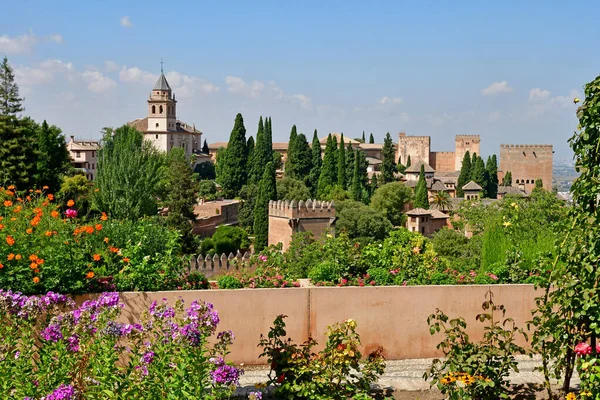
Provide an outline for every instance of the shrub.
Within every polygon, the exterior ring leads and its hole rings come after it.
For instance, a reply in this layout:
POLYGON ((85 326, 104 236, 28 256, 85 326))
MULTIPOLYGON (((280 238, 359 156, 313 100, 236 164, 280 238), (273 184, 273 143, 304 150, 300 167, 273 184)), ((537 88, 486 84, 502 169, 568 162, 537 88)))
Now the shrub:
POLYGON ((215 243, 214 247, 215 251, 216 254, 220 255, 224 253, 228 255, 228 254, 238 252, 236 251, 240 248, 237 248, 234 243, 231 239, 223 238, 222 239, 218 239, 213 243, 215 243))
POLYGON ((243 287, 241 281, 237 278, 233 276, 229 275, 225 275, 218 278, 217 283, 219 289, 239 289, 243 287))
POLYGON ((319 282, 328 281, 333 282, 338 280, 340 276, 340 271, 333 263, 329 261, 325 261, 318 264, 309 271, 308 277, 314 282, 319 282))
POLYGON ((232 244, 235 249, 233 252, 242 249, 247 249, 250 247, 250 243, 247 232, 243 229, 239 227, 233 226, 219 226, 212 237, 212 239, 215 243, 215 247, 218 240, 229 240, 232 244))
POLYGON ((385 370, 385 361, 382 355, 383 350, 380 346, 363 361, 359 349, 360 339, 356 331, 356 322, 350 319, 328 327, 325 349, 315 355, 311 350, 318 343, 311 339, 300 345, 294 344, 290 338, 286 338, 284 316, 280 315, 275 320, 267 338, 262 335, 259 345, 264 350, 260 357, 265 357, 270 365, 269 384, 275 385, 275 398, 302 399, 368 399, 371 386, 385 370))
POLYGON ((120 303, 118 293, 104 293, 93 299, 86 301, 78 307, 67 297, 50 292, 40 297, 27 297, 18 293, 0 291, 0 333, 3 343, 0 353, 0 374, 11 379, 4 379, 0 385, 0 397, 7 399, 68 399, 147 398, 149 393, 158 398, 181 398, 226 399, 231 395, 241 372, 223 360, 233 339, 232 331, 218 333, 214 339, 219 321, 218 315, 212 304, 194 300, 186 309, 181 299, 172 307, 165 303, 153 303, 142 320, 128 324, 118 323, 124 305, 120 303))
POLYGON ((394 283, 394 275, 387 268, 378 267, 374 268, 370 268, 367 273, 372 280, 376 282, 377 285, 390 285, 394 283))
POLYGON ((210 288, 210 285, 206 277, 202 274, 198 272, 193 272, 183 276, 179 285, 177 288, 179 290, 205 290, 210 288))
POLYGON ((200 251, 202 255, 205 255, 210 254, 210 255, 214 254, 214 249, 215 245, 214 241, 210 238, 205 238, 201 243, 200 247, 200 251))

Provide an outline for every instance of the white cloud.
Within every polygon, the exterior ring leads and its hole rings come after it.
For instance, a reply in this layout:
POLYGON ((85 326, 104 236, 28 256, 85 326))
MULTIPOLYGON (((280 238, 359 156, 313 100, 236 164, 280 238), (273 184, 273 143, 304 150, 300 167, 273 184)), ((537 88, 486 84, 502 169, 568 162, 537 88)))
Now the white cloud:
POLYGON ((248 84, 242 78, 238 77, 230 76, 226 76, 225 81, 226 85, 228 86, 227 90, 232 93, 240 94, 249 97, 255 98, 260 97, 265 88, 265 83, 255 80, 248 84))
POLYGON ((53 34, 48 37, 49 40, 55 43, 61 44, 63 43, 63 39, 62 35, 58 34, 53 34))
POLYGON ((305 95, 301 94, 290 95, 290 99, 298 102, 303 108, 310 109, 312 105, 312 101, 311 98, 305 95))
POLYGON ((245 82, 241 77, 228 76, 224 79, 229 92, 251 98, 260 98, 270 100, 274 100, 286 103, 298 104, 303 108, 308 109, 312 109, 312 99, 308 96, 300 93, 289 95, 273 81, 268 81, 266 85, 260 81, 254 80, 250 83, 245 82))
POLYGON ((539 88, 534 88, 530 90, 529 95, 529 101, 539 101, 544 100, 550 97, 551 93, 547 90, 543 90, 539 88))
POLYGON ((133 24, 131 22, 129 17, 127 16, 123 16, 122 18, 121 16, 120 22, 121 26, 128 28, 134 27, 133 26, 133 24))
POLYGON ((30 86, 44 84, 51 82, 53 79, 53 74, 49 71, 39 68, 23 67, 19 67, 14 69, 15 75, 15 79, 18 84, 22 86, 30 86))
POLYGON ((482 95, 495 95, 503 93, 508 93, 513 92, 513 88, 509 86, 507 81, 496 81, 491 84, 487 87, 481 90, 482 95))
POLYGON ((33 33, 30 33, 19 36, 13 37, 6 35, 0 35, 0 53, 13 54, 26 54, 30 53, 37 43, 38 41, 36 37, 33 33))
POLYGON ((104 66, 107 71, 112 72, 118 71, 120 68, 120 66, 116 63, 113 61, 112 61, 109 60, 104 62, 104 66))
POLYGON ((391 98, 387 96, 385 96, 378 100, 378 103, 383 105, 386 104, 400 104, 402 103, 402 99, 399 97, 393 97, 391 98))
POLYGON ((95 93, 103 93, 109 91, 113 89, 117 86, 115 81, 108 77, 97 71, 85 70, 82 75, 84 80, 87 82, 89 90, 95 93))
POLYGON ((580 96, 576 89, 572 89, 567 95, 552 96, 552 93, 548 90, 543 90, 539 88, 532 88, 529 93, 529 106, 526 112, 527 116, 531 118, 536 118, 541 115, 553 111, 557 111, 560 109, 569 108, 573 106, 573 99, 580 96))
POLYGON ((173 90, 179 98, 189 98, 193 96, 198 92, 210 94, 218 92, 221 88, 201 78, 180 73, 175 71, 172 71, 166 74, 166 78, 173 90))
POLYGON ((119 74, 119 78, 122 82, 131 83, 142 83, 146 85, 154 85, 159 76, 146 71, 142 70, 136 67, 127 68, 126 66, 123 66, 119 74))

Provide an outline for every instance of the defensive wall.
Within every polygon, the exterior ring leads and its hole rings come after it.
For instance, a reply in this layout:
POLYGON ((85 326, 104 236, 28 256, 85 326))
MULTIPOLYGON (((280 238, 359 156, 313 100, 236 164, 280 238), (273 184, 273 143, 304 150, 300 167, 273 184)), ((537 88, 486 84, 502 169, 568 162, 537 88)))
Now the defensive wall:
POLYGON ((469 151, 471 157, 475 153, 481 156, 480 149, 480 135, 456 135, 455 140, 455 167, 454 171, 460 171, 462 166, 462 161, 466 152, 469 151))
MULTIPOLYGON (((435 347, 442 339, 442 334, 430 335, 426 317, 440 309, 451 318, 462 317, 468 322, 468 334, 474 341, 482 338, 485 324, 476 321, 475 316, 483 312, 481 306, 489 289, 493 292, 495 304, 507 307, 507 317, 513 317, 518 327, 526 328, 526 321, 531 319, 531 310, 535 308, 535 290, 533 285, 463 285, 457 286, 320 287, 305 288, 216 290, 148 292, 128 292, 120 294, 125 306, 122 317, 123 322, 134 322, 153 302, 165 298, 172 304, 180 297, 188 304, 197 299, 213 303, 220 316, 219 330, 233 330, 235 338, 228 360, 238 364, 264 364, 266 360, 257 358, 261 351, 257 346, 261 334, 267 334, 276 315, 284 314, 289 317, 285 319, 287 335, 297 342, 302 342, 311 337, 317 340, 323 348, 327 326, 348 319, 354 319, 358 325, 357 330, 361 338, 363 354, 367 354, 379 346, 383 346, 385 356, 388 360, 437 357, 442 355, 435 347)), ((79 302, 93 295, 79 296, 79 302)))
POLYGON ((451 172, 455 171, 455 152, 430 152, 429 156, 430 162, 430 166, 435 169, 436 172, 451 172))
POLYGON ((406 136, 405 133, 400 133, 398 137, 398 143, 396 151, 396 161, 400 160, 403 165, 406 165, 409 154, 411 159, 411 164, 415 164, 420 160, 421 160, 431 165, 429 157, 430 153, 430 136, 406 136))
POLYGON ((505 144, 500 145, 500 161, 499 168, 503 175, 510 170, 512 177, 512 185, 523 189, 529 192, 535 187, 535 180, 542 178, 544 189, 549 191, 552 190, 552 179, 553 145, 535 144, 531 145, 525 144, 521 145, 505 144))

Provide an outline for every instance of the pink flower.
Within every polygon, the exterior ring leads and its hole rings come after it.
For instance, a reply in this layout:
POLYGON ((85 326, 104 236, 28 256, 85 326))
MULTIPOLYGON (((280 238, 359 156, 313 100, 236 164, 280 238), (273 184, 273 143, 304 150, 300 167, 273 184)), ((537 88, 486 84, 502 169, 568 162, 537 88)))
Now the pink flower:
POLYGON ((407 281, 404 281, 402 285, 403 286, 407 286, 407 281))
POLYGON ((396 269, 392 270, 391 269, 390 273, 395 276, 396 275, 397 275, 399 271, 396 269))
POLYGON ((77 216, 77 210, 73 209, 67 209, 65 212, 66 217, 69 218, 76 218, 77 216))
POLYGON ((346 280, 348 279, 342 279, 341 282, 342 285, 346 285, 348 281, 346 280))
POLYGON ((492 279, 496 281, 497 279, 498 281, 498 277, 495 274, 489 273, 488 272, 488 276, 492 279))
POLYGON ((371 284, 373 286, 377 285, 376 284, 376 282, 375 281, 371 281, 370 285, 371 284))
POLYGON ((592 347, 588 344, 584 342, 577 344, 574 349, 575 353, 580 356, 585 355, 590 355, 592 351, 592 347))
POLYGON ((263 255, 260 255, 259 258, 260 261, 265 262, 268 260, 267 256, 263 255))
POLYGON ((474 277, 476 276, 476 273, 472 270, 471 269, 470 274, 473 278, 474 277))

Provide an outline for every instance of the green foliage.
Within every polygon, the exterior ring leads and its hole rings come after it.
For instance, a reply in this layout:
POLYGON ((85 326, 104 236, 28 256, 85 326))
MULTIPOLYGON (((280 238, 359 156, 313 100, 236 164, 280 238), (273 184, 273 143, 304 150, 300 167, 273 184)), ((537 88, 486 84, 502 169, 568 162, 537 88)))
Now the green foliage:
POLYGON ((240 192, 240 196, 242 200, 239 210, 238 214, 238 218, 240 226, 245 229, 249 232, 252 232, 254 227, 254 210, 258 193, 258 185, 252 184, 248 184, 243 186, 240 192))
POLYGON ((202 150, 203 155, 204 154, 209 154, 210 152, 208 144, 206 139, 205 138, 202 150))
POLYGON ((486 190, 488 197, 493 199, 497 198, 498 184, 498 169, 497 158, 495 154, 488 158, 486 165, 486 169, 487 173, 488 183, 486 190))
POLYGON ((143 134, 128 125, 124 125, 113 132, 107 132, 102 141, 102 147, 98 152, 98 171, 95 182, 97 190, 94 194, 94 201, 99 209, 105 211, 114 218, 134 220, 143 216, 157 215, 157 207, 156 198, 162 178, 161 169, 164 163, 164 157, 155 149, 151 143, 143 139, 143 134))
POLYGON ((295 200, 297 201, 302 200, 306 200, 311 198, 311 194, 309 190, 306 186, 303 181, 291 178, 286 176, 282 179, 278 180, 276 185, 277 187, 277 192, 278 200, 295 200))
POLYGON ((312 167, 309 174, 309 188, 313 197, 316 197, 320 174, 321 174, 321 167, 322 163, 320 142, 318 136, 316 128, 313 135, 311 147, 311 155, 312 167))
MULTIPOLYGON (((218 158, 217 181, 221 185, 224 198, 233 198, 237 196, 242 186, 246 184, 248 176, 248 152, 246 140, 246 129, 245 129, 242 115, 238 113, 236 117, 234 126, 230 136, 227 148, 223 152, 222 156, 218 158)), ((257 147, 255 152, 259 151, 257 147)))
POLYGON ((385 370, 385 361, 382 355, 383 350, 380 346, 364 360, 359 350, 361 340, 356 332, 356 322, 350 319, 328 327, 325 349, 315 354, 312 349, 319 343, 311 339, 300 345, 294 344, 290 338, 286 338, 284 316, 280 315, 275 319, 267 337, 261 335, 259 346, 264 350, 260 357, 265 357, 270 365, 269 384, 275 385, 275 397, 283 399, 337 399, 350 398, 358 400, 369 399, 370 387, 385 370))
POLYGON ((319 263, 310 269, 308 276, 313 282, 334 282, 338 280, 342 272, 336 268, 336 265, 329 261, 324 261, 319 263))
POLYGON ((56 193, 60 188, 62 178, 71 167, 69 154, 64 137, 60 129, 55 126, 49 126, 45 120, 41 126, 37 126, 37 157, 36 180, 39 186, 48 186, 51 193, 56 193))
POLYGON ((275 170, 272 162, 269 162, 265 168, 264 174, 259 186, 257 199, 255 204, 254 213, 253 229, 255 236, 254 247, 256 251, 260 251, 268 245, 268 209, 269 201, 277 199, 276 185, 275 170))
POLYGON ((355 154, 355 150, 353 148, 351 143, 348 143, 345 151, 346 167, 345 179, 346 184, 346 188, 350 191, 352 186, 353 181, 354 169, 354 162, 356 158, 355 154))
POLYGON ((290 134, 288 142, 288 155, 287 160, 285 164, 285 170, 287 173, 288 169, 292 169, 293 173, 295 172, 291 166, 291 163, 298 157, 295 153, 297 149, 296 144, 296 140, 298 135, 297 133, 297 129, 295 125, 293 125, 290 134))
POLYGON ((347 186, 346 177, 346 171, 347 167, 346 162, 346 150, 345 146, 343 132, 341 136, 338 152, 337 163, 337 185, 341 187, 341 188, 345 190, 347 186))
POLYGON ((363 129, 363 131, 361 141, 361 143, 366 143, 365 133, 363 129))
POLYGON ((337 147, 331 134, 328 137, 318 183, 317 196, 319 198, 324 198, 336 183, 337 181, 337 170, 336 157, 337 147))
POLYGON ((367 275, 378 285, 382 286, 389 285, 393 285, 395 281, 395 277, 388 268, 379 267, 375 267, 367 270, 367 275))
POLYGON ((292 239, 288 248, 284 255, 285 259, 285 268, 284 272, 287 277, 294 279, 304 278, 308 277, 308 272, 316 265, 322 261, 321 244, 315 241, 311 232, 299 232, 292 235, 292 239))
POLYGON ((23 98, 19 97, 19 89, 14 79, 15 78, 13 69, 9 63, 7 58, 5 55, 0 66, 0 116, 15 116, 20 112, 24 110, 23 105, 22 107, 23 98))
POLYGON ((212 180, 205 180, 198 183, 197 187, 198 191, 198 197, 207 201, 213 201, 217 199, 217 188, 215 182, 212 180))
POLYGON ((92 202, 92 190, 93 184, 83 175, 78 174, 71 177, 64 177, 58 195, 65 203, 69 200, 74 200, 79 214, 82 215, 86 215, 91 208, 92 202))
POLYGON ((353 170, 351 189, 351 196, 352 200, 357 201, 361 201, 363 197, 363 193, 364 189, 362 182, 360 171, 360 159, 357 153, 354 155, 353 170))
POLYGON ((452 258, 459 258, 463 253, 463 249, 467 246, 469 239, 462 233, 449 228, 445 228, 433 234, 432 240, 433 248, 440 256, 452 258))
POLYGON ((493 301, 493 295, 490 290, 486 295, 486 300, 482 306, 483 312, 475 317, 480 323, 489 322, 484 328, 483 339, 479 342, 473 342, 467 333, 467 322, 462 318, 451 319, 439 309, 427 319, 431 334, 442 333, 445 337, 436 347, 444 353, 444 360, 434 359, 430 368, 424 375, 424 379, 432 379, 432 386, 437 385, 438 389, 451 400, 469 400, 473 399, 492 400, 503 398, 508 398, 509 384, 509 375, 511 371, 518 372, 515 354, 525 354, 525 349, 515 343, 519 337, 528 338, 522 329, 517 328, 513 319, 505 317, 506 309, 501 305, 496 305, 493 301), (497 319, 497 313, 501 313, 501 320, 497 319))
POLYGON ((291 178, 302 181, 305 184, 310 183, 310 174, 312 167, 312 156, 311 149, 304 134, 300 134, 293 140, 293 151, 288 153, 288 157, 286 165, 285 176, 291 178))
MULTIPOLYGON (((12 184, 21 190, 33 186, 35 177, 37 156, 36 149, 36 132, 37 126, 34 121, 27 118, 23 119, 19 119, 15 116, 11 114, 6 115, 0 114, 0 185, 8 186, 12 184)), ((14 106, 8 105, 9 109, 14 106)))
MULTIPOLYGON (((253 165, 253 161, 255 145, 255 141, 253 137, 249 136, 247 140, 246 145, 248 153, 248 167, 251 169, 253 165)), ((250 173, 249 171, 248 180, 249 182, 250 180, 250 173)))
POLYGON ((413 203, 414 208, 418 208, 429 209, 429 201, 427 183, 425 176, 424 169, 424 164, 421 163, 420 176, 417 184, 415 188, 414 202, 413 203))
POLYGON ((472 168, 471 176, 471 180, 477 184, 482 187, 482 194, 481 192, 482 197, 487 197, 488 194, 486 189, 488 186, 488 178, 487 171, 485 167, 483 159, 479 157, 474 153, 474 158, 476 158, 475 164, 472 168))
POLYGON ((541 178, 539 178, 535 180, 535 185, 534 190, 538 189, 543 189, 543 182, 541 178))
POLYGON ((217 279, 217 284, 220 290, 221 289, 239 289, 243 287, 241 281, 237 278, 233 276, 229 275, 225 275, 220 277, 217 279))
POLYGON ((194 169, 194 173, 196 174, 198 180, 214 180, 216 177, 216 171, 215 166, 211 161, 202 162, 197 164, 194 169))
POLYGON ((380 212, 395 226, 400 226, 405 223, 404 206, 412 200, 412 190, 402 182, 393 182, 384 185, 376 190, 371 199, 371 206, 376 210, 380 212))
POLYGON ((369 138, 369 142, 370 144, 374 144, 375 142, 373 134, 371 133, 369 138))
POLYGON ((254 184, 258 185, 264 172, 264 169, 267 163, 272 160, 272 146, 268 143, 262 116, 261 116, 259 120, 255 146, 252 155, 252 159, 248 161, 251 162, 249 176, 248 180, 249 184, 254 184))
POLYGON ((504 186, 512 186, 512 173, 509 171, 507 171, 503 179, 502 184, 504 186))
POLYGON ((385 137, 382 152, 382 162, 381 169, 383 177, 385 183, 388 183, 394 181, 394 172, 396 171, 395 154, 395 150, 393 142, 391 136, 388 131, 385 137))
POLYGON ((323 200, 330 201, 338 202, 350 199, 350 194, 340 186, 339 185, 335 185, 328 190, 327 194, 322 198, 323 200))
POLYGON ((386 237, 393 227, 389 220, 379 212, 372 208, 360 202, 348 200, 336 203, 336 210, 338 219, 335 226, 337 232, 345 232, 351 238, 370 238, 374 240, 381 240, 386 237))
POLYGON ((456 197, 464 197, 464 192, 461 188, 465 185, 471 180, 472 173, 471 156, 467 149, 463 158, 460 173, 457 181, 456 190, 456 197))
POLYGON ((216 247, 217 241, 226 241, 232 244, 232 249, 228 251, 221 251, 217 249, 217 252, 219 255, 225 252, 228 254, 233 251, 234 255, 238 250, 245 250, 250 248, 250 241, 247 232, 243 229, 239 227, 233 226, 219 226, 216 230, 212 237, 216 247))
POLYGON ((411 158, 410 153, 407 158, 407 162, 406 166, 407 168, 411 166, 412 165, 411 162, 411 158))
POLYGON ((433 194, 429 200, 431 208, 439 210, 444 211, 451 209, 452 203, 450 195, 445 191, 438 191, 433 194))

